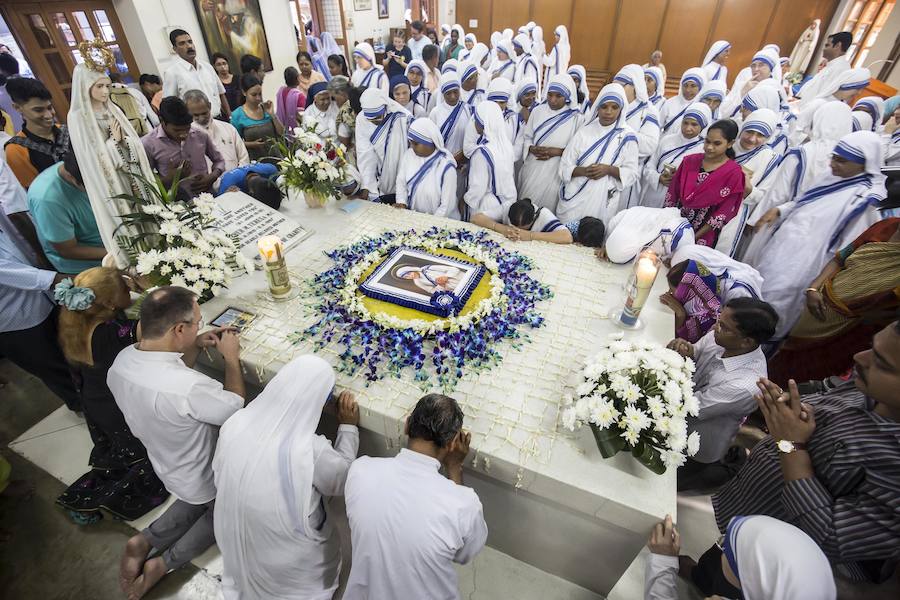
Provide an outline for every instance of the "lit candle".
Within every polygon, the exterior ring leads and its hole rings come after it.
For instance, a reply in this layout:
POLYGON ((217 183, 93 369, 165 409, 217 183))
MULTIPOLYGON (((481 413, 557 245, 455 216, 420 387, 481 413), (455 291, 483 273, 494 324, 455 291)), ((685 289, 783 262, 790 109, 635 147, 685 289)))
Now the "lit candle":
POLYGON ((627 327, 637 327, 639 315, 649 295, 659 271, 660 261, 655 252, 650 248, 645 248, 635 260, 633 278, 634 283, 629 287, 625 305, 618 320, 627 327))
POLYGON ((265 271, 270 291, 273 297, 278 298, 284 297, 290 294, 291 286, 289 275, 284 258, 282 241, 276 236, 264 236, 258 240, 258 248, 264 262, 265 271))

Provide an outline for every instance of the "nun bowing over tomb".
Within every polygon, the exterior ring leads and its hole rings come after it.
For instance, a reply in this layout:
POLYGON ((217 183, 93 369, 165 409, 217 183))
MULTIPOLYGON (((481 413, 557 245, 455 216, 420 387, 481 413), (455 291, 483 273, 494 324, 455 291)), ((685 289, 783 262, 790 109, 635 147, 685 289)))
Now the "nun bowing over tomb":
POLYGON ((380 68, 376 64, 375 52, 370 44, 366 42, 359 42, 353 50, 353 56, 356 67, 351 76, 351 83, 356 87, 362 87, 369 88, 376 87, 380 89, 387 95, 389 91, 389 80, 387 74, 380 68))
POLYGON ((402 157, 407 147, 407 130, 411 115, 395 101, 390 99, 380 88, 368 88, 362 94, 360 100, 362 110, 356 119, 356 132, 357 165, 363 181, 363 189, 368 191, 370 199, 393 204, 397 175, 402 157))
POLYGON ((662 135, 677 131, 679 125, 684 112, 694 100, 706 82, 704 69, 694 67, 685 71, 680 80, 679 93, 664 102, 660 111, 660 121, 662 135))
POLYGON ((621 192, 636 181, 639 173, 637 136, 625 122, 624 110, 627 105, 625 91, 619 83, 612 83, 605 86, 599 93, 589 122, 578 130, 574 138, 567 146, 560 162, 559 173, 562 183, 559 192, 559 203, 555 212, 562 222, 569 222, 588 216, 595 217, 606 223, 618 212, 621 192))
POLYGON ((738 138, 734 144, 735 160, 745 172, 745 186, 744 197, 736 215, 721 230, 715 248, 729 256, 737 257, 738 248, 746 222, 756 205, 766 194, 778 161, 777 153, 767 143, 775 133, 778 120, 777 114, 768 109, 759 109, 750 114, 741 126, 738 138))
POLYGON ((396 203, 415 211, 442 217, 458 219, 460 215, 457 204, 457 179, 456 162, 452 155, 446 148, 438 126, 428 118, 417 118, 409 125, 408 136, 410 146, 404 154, 398 172, 396 186, 396 203))
POLYGON ((803 195, 779 207, 771 240, 759 253, 754 265, 764 278, 763 295, 780 316, 774 340, 782 339, 795 324, 804 306, 804 290, 818 275, 837 249, 846 246, 880 218, 876 205, 886 196, 885 177, 881 174, 882 148, 880 137, 869 130, 849 133, 834 147, 831 173, 823 176, 803 195))
POLYGON ((547 101, 537 106, 532 112, 524 128, 522 148, 523 152, 523 163, 519 175, 519 195, 524 198, 529 198, 538 206, 545 207, 556 213, 561 181, 559 168, 562 155, 582 125, 582 117, 578 109, 574 80, 568 75, 563 73, 551 77, 547 101))
POLYGON ((513 147, 508 138, 506 127, 500 107, 495 102, 483 102, 477 107, 473 116, 478 131, 483 139, 470 159, 469 167, 468 188, 464 195, 465 204, 463 217, 466 221, 472 215, 479 213, 502 215, 502 207, 504 203, 516 201, 517 195, 514 176, 514 162, 513 147))
POLYGON ((677 132, 663 136, 656 150, 642 168, 641 205, 646 207, 661 208, 664 203, 668 184, 682 160, 687 155, 702 152, 706 127, 712 122, 710 107, 706 103, 693 102, 685 112, 681 124, 677 132))

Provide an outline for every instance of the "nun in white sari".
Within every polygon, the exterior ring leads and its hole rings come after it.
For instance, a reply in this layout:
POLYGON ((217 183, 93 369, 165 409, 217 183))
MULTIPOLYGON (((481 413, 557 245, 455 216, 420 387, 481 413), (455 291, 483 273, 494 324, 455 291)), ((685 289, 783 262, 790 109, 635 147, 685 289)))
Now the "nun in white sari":
POLYGON ((478 104, 484 100, 486 88, 482 86, 483 81, 480 70, 475 62, 467 62, 462 65, 460 77, 460 82, 461 86, 460 90, 461 100, 467 104, 473 110, 478 104))
POLYGON ((337 587, 341 563, 340 540, 328 513, 326 496, 342 496, 348 470, 358 451, 359 435, 356 425, 340 425, 334 447, 326 438, 315 433, 324 405, 331 396, 335 381, 333 369, 323 360, 310 354, 295 359, 282 367, 257 398, 229 419, 220 429, 213 467, 217 494, 214 519, 215 537, 224 561, 222 589, 225 600, 282 599, 324 600, 332 598, 337 587))
POLYGON ((516 83, 526 81, 530 81, 538 85, 540 78, 538 71, 538 66, 531 54, 531 42, 529 37, 525 34, 518 34, 513 40, 513 47, 517 55, 516 62, 515 76, 514 79, 516 83))
POLYGON ((865 68, 852 68, 829 80, 827 84, 822 87, 817 97, 827 100, 838 100, 850 104, 853 99, 858 95, 860 91, 868 87, 871 77, 870 69, 865 68))
POLYGON ((426 115, 430 112, 434 105, 432 92, 425 86, 426 76, 429 72, 427 65, 422 60, 414 59, 407 66, 405 74, 410 83, 411 93, 411 101, 417 106, 421 107, 426 115))
POLYGON ((665 100, 665 79, 662 69, 658 67, 652 66, 644 69, 645 77, 648 87, 649 101, 660 111, 665 100), (649 90, 650 79, 655 84, 652 93, 649 90))
POLYGON ((750 192, 745 194, 737 215, 728 222, 722 230, 716 244, 716 249, 730 256, 740 258, 737 253, 746 222, 757 204, 766 194, 773 179, 772 174, 778 162, 778 157, 775 152, 766 142, 775 134, 778 117, 774 112, 768 109, 760 109, 750 114, 741 126, 739 136, 733 147, 736 156, 735 160, 745 172, 745 181, 749 182, 750 192))
POLYGON ((656 150, 642 169, 641 206, 659 208, 663 207, 668 184, 681 162, 685 156, 703 151, 704 135, 705 130, 712 122, 710 108, 706 103, 693 102, 685 112, 681 124, 677 132, 663 136, 656 150))
POLYGON ((396 203, 407 207, 412 210, 437 216, 458 219, 456 162, 451 153, 446 149, 438 126, 428 118, 417 118, 409 125, 408 136, 410 144, 403 157, 397 177, 396 190, 396 203))
POLYGON ((677 131, 685 110, 695 99, 706 82, 704 69, 694 67, 685 71, 680 80, 679 93, 664 102, 660 111, 660 117, 659 121, 662 135, 677 131))
POLYGON ((577 90, 578 102, 578 106, 582 115, 586 115, 590 114, 592 106, 589 89, 586 79, 587 77, 585 68, 581 65, 576 64, 569 67, 567 74, 574 80, 577 90))
POLYGON ((681 210, 673 207, 665 208, 651 208, 638 206, 622 210, 610 220, 607 227, 607 236, 604 246, 606 258, 611 262, 618 264, 624 264, 634 259, 644 246, 651 245, 661 255, 670 255, 685 245, 694 245, 694 233, 690 222, 681 216, 681 210))
POLYGON ((705 74, 708 81, 712 81, 716 80, 727 81, 727 75, 728 71, 724 63, 728 56, 731 48, 731 43, 725 40, 718 40, 712 44, 705 57, 702 63, 705 74))
MULTIPOLYGON (((545 88, 549 85, 554 75, 566 73, 571 59, 571 50, 568 31, 565 25, 558 25, 554 31, 556 42, 553 48, 549 54, 545 56, 542 67, 546 68, 545 74, 543 79, 545 88)), ((546 95, 546 89, 544 89, 542 97, 546 95)))
POLYGON ((136 206, 128 201, 115 198, 119 194, 134 194, 147 203, 157 202, 151 190, 139 178, 153 183, 155 177, 140 138, 122 111, 109 99, 108 88, 110 81, 105 71, 92 70, 85 63, 75 66, 71 91, 72 101, 67 120, 71 140, 91 206, 105 248, 120 269, 129 266, 128 249, 131 238, 150 229, 123 228, 120 215, 136 212, 136 206))
MULTIPOLYGON (((658 110, 649 102, 643 68, 636 64, 625 65, 614 77, 613 81, 622 85, 629 103, 625 110, 625 123, 636 133, 638 140, 638 155, 639 167, 642 169, 659 145, 660 131, 658 110)), ((640 176, 634 183, 623 191, 622 209, 640 204, 641 196, 640 176)))
POLYGON ((720 119, 720 108, 726 94, 726 86, 724 81, 720 80, 713 80, 706 83, 699 93, 695 100, 706 104, 710 107, 713 121, 720 119))
POLYGON ((730 299, 740 297, 749 297, 762 299, 763 278, 756 269, 744 263, 734 259, 715 249, 703 245, 691 244, 683 244, 671 255, 670 264, 675 265, 686 260, 694 260, 703 264, 715 275, 719 282, 722 295, 722 304, 727 303, 730 299))
POLYGON ((516 66, 515 60, 513 59, 514 53, 511 41, 503 37, 497 44, 496 48, 497 58, 492 65, 492 79, 501 78, 505 78, 512 82, 515 80, 516 66))
POLYGON ((412 116, 400 105, 389 97, 379 88, 368 88, 363 93, 360 99, 362 111, 356 118, 356 132, 357 164, 363 180, 363 188, 368 190, 370 199, 390 200, 395 192, 396 181, 401 159, 407 148, 407 131, 409 122, 412 116))
POLYGON ((464 194, 465 210, 464 219, 468 220, 470 216, 479 213, 494 215, 499 219, 502 215, 502 206, 508 202, 514 202, 517 198, 514 174, 515 157, 513 153, 513 147, 508 138, 506 127, 500 107, 495 102, 484 102, 477 107, 473 116, 477 128, 483 139, 470 159, 468 179, 468 188, 464 194))
POLYGON ((771 176, 772 181, 747 220, 747 225, 759 229, 753 232, 751 241, 741 259, 754 265, 759 253, 769 242, 774 228, 758 226, 761 221, 764 225, 777 217, 779 207, 805 194, 813 185, 831 173, 831 159, 835 147, 842 138, 852 131, 850 106, 838 101, 818 101, 822 104, 808 103, 807 109, 817 108, 809 125, 810 139, 799 147, 792 150, 784 156, 771 176))
POLYGON ((844 247, 881 218, 877 210, 877 203, 886 196, 884 177, 881 173, 882 149, 880 138, 873 132, 860 131, 845 135, 833 150, 841 174, 829 174, 822 177, 803 195, 779 207, 779 213, 771 240, 760 252, 755 265, 764 279, 763 295, 780 316, 774 340, 780 340, 793 328, 805 305, 804 290, 818 275, 837 249, 844 247))
POLYGON ((446 147, 455 157, 460 158, 463 149, 466 127, 472 115, 471 107, 462 101, 460 93, 461 86, 458 77, 453 73, 446 73, 441 76, 439 89, 435 106, 429 115, 430 119, 439 127, 446 147))
MULTIPOLYGON (((522 152, 524 124, 520 120, 518 113, 509 108, 512 92, 512 83, 504 78, 499 78, 492 81, 488 90, 486 100, 496 103, 501 108, 509 137, 514 149, 514 154, 516 158, 517 174, 522 160, 522 152)), ((477 132, 474 120, 470 120, 466 128, 465 138, 463 148, 463 153, 468 159, 476 149, 481 140, 481 135, 477 132)))
POLYGON ((545 90, 547 84, 544 81, 545 74, 544 63, 547 53, 546 46, 543 36, 543 30, 541 26, 536 25, 531 29, 532 49, 532 55, 538 68, 538 74, 539 78, 538 85, 539 89, 545 90))
POLYGON ((362 87, 369 88, 376 87, 382 90, 387 95, 389 91, 389 80, 387 75, 379 65, 377 65, 374 51, 371 45, 366 42, 359 42, 353 50, 353 57, 357 68, 352 72, 351 83, 356 87, 362 87))
POLYGON ((590 121, 579 130, 572 141, 567 145, 560 162, 559 175, 563 183, 560 187, 556 213, 562 222, 574 221, 586 216, 598 218, 606 224, 619 211, 621 191, 634 183, 639 174, 637 136, 625 122, 625 109, 627 102, 624 89, 616 82, 605 86, 598 95, 590 121))
POLYGON ((530 198, 536 206, 544 207, 556 212, 561 181, 559 172, 561 157, 581 126, 582 117, 578 109, 575 85, 571 77, 564 73, 552 77, 548 90, 548 101, 537 106, 532 112, 524 129, 522 148, 523 154, 523 162, 519 174, 519 196, 525 198, 530 198))
POLYGON ((325 138, 336 139, 337 135, 337 122, 338 108, 332 98, 326 82, 318 82, 310 86, 306 100, 306 106, 301 118, 304 126, 314 126, 317 134, 325 138))
POLYGON ((754 55, 749 66, 742 70, 738 75, 722 106, 722 116, 733 116, 744 97, 760 83, 772 78, 779 88, 781 84, 781 74, 780 59, 776 50, 770 46, 766 46, 754 55))
POLYGON ((872 131, 879 134, 882 129, 881 121, 884 104, 884 100, 875 96, 867 96, 855 102, 852 109, 853 123, 853 131, 865 130, 872 131))

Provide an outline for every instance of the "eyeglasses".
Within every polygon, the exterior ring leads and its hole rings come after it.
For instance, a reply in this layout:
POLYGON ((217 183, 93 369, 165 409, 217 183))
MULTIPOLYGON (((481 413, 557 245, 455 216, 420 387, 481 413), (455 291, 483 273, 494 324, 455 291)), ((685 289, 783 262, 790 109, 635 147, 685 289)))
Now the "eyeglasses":
MULTIPOLYGON (((202 316, 196 321, 198 330, 203 329, 205 325, 205 322, 202 316)), ((196 322, 192 319, 193 320, 185 320, 175 324, 172 328, 174 329, 179 324, 185 323, 184 324, 192 325, 196 322)))

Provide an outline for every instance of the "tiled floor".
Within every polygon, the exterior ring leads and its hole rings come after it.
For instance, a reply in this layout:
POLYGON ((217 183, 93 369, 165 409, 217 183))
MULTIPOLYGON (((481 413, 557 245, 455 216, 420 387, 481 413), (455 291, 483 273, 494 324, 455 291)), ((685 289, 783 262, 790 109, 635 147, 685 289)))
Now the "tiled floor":
MULTIPOLYGON (((60 404, 40 383, 24 374, 6 361, 1 361, 0 374, 11 382, 0 390, 0 443, 9 443, 9 449, 21 457, 9 456, 15 470, 14 477, 32 480, 37 484, 37 495, 30 501, 16 504, 4 499, 0 500, 0 527, 13 531, 12 541, 0 547, 0 560, 4 566, 0 575, 0 588, 18 598, 121 598, 115 579, 119 552, 132 529, 127 525, 107 519, 97 524, 83 527, 75 526, 53 502, 65 483, 73 481, 84 472, 90 449, 90 440, 83 420, 60 404), (64 577, 45 578, 43 569, 49 569, 64 577)), ((502 598, 553 600, 599 600, 600 596, 487 547, 470 565, 458 568, 461 597, 468 600, 492 600, 502 598)), ((217 597, 222 564, 218 551, 214 547, 188 567, 168 577, 148 598, 204 599, 217 597)), ((683 537, 710 540, 715 534, 710 532, 711 516, 704 498, 699 500, 697 508, 679 507, 683 537)), ((609 598, 619 600, 640 599, 643 583, 642 555, 624 576, 609 598)), ((130 525, 136 528, 146 526, 163 507, 130 525)), ((334 513, 338 520, 345 519, 339 506, 334 513)))

